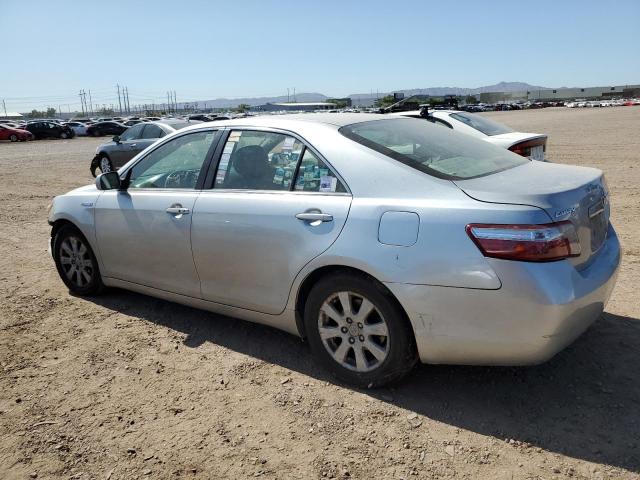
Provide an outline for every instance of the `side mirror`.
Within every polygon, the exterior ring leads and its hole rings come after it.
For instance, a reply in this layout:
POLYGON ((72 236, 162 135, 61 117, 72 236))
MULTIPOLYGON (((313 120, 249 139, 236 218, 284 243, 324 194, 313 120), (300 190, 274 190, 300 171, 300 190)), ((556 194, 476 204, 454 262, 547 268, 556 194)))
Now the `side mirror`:
POLYGON ((112 171, 98 175, 95 182, 97 190, 104 190, 121 189, 122 185, 121 179, 116 171, 112 171))
POLYGON ((120 137, 119 135, 115 135, 112 139, 116 144, 119 144, 120 142, 120 137))

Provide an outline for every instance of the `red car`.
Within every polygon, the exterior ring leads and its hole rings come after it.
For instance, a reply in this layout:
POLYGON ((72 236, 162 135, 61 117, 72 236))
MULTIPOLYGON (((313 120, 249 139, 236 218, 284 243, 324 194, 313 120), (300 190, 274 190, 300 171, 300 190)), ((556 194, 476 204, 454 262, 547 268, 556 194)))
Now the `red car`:
POLYGON ((34 138, 33 134, 26 130, 18 129, 1 124, 0 125, 0 140, 9 140, 13 142, 22 141, 33 140, 34 138))

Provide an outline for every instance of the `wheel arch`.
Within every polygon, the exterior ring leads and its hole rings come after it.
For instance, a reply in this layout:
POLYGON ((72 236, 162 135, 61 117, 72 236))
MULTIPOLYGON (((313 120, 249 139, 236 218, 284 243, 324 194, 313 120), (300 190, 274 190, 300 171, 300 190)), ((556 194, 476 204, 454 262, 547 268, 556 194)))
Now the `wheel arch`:
POLYGON ((406 311, 395 295, 380 281, 372 275, 358 268, 350 266, 334 264, 335 265, 324 265, 308 273, 298 288, 295 300, 295 317, 297 329, 301 338, 306 339, 306 334, 303 316, 307 299, 314 285, 323 278, 329 275, 344 273, 356 275, 371 281, 387 296, 392 300, 410 327, 415 343, 415 334, 413 326, 406 311))
POLYGON ((66 225, 70 225, 75 228, 82 233, 82 232, 78 226, 68 219, 64 218, 62 218, 55 220, 51 225, 51 237, 54 238, 57 233, 62 227, 66 225))

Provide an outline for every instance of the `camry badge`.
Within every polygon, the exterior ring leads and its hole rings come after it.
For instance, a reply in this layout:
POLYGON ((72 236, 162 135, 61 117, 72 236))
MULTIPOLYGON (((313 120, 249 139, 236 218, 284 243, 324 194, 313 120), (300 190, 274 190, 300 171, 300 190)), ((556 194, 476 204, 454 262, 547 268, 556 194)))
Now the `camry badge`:
POLYGON ((578 207, 574 206, 572 207, 561 210, 556 211, 555 214, 555 218, 557 218, 567 216, 574 214, 578 207))

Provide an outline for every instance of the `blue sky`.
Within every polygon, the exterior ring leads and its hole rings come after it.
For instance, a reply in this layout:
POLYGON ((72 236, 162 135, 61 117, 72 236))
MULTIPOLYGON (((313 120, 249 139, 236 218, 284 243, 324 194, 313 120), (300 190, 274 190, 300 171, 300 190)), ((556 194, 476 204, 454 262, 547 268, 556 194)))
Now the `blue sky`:
POLYGON ((134 1, 0 0, 0 35, 3 45, 0 61, 0 99, 5 98, 9 110, 70 104, 72 109, 79 107, 78 91, 91 89, 95 103, 117 103, 115 84, 128 85, 131 103, 162 102, 168 89, 177 91, 178 102, 223 97, 286 95, 288 87, 299 92, 319 92, 332 96, 435 86, 475 87, 505 81, 522 81, 541 86, 597 86, 640 83, 640 0, 616 1, 507 1, 331 0, 313 1, 227 0, 138 0, 134 1))

